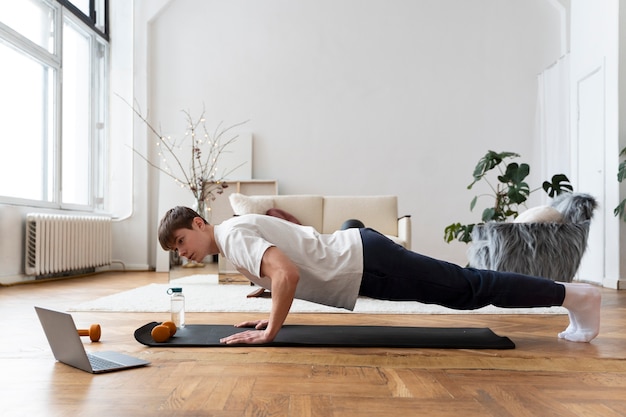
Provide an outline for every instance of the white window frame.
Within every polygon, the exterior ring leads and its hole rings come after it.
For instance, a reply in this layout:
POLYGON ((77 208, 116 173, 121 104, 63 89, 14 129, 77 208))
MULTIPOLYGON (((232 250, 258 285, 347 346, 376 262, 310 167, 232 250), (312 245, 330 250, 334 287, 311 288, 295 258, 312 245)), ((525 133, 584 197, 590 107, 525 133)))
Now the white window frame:
POLYGON ((53 152, 52 189, 51 201, 35 200, 0 195, 0 204, 85 211, 105 211, 106 204, 108 155, 107 145, 108 139, 108 122, 107 118, 109 74, 109 45, 107 35, 91 27, 56 0, 39 0, 53 9, 55 14, 54 19, 55 33, 53 54, 14 30, 0 21, 0 42, 11 47, 48 67, 54 71, 52 96, 53 108, 46 109, 52 113, 54 129, 53 138, 48 141, 48 152, 53 152), (62 203, 61 176, 62 117, 62 81, 63 77, 62 66, 63 25, 66 20, 90 36, 91 57, 88 70, 91 77, 89 123, 90 127, 89 150, 90 155, 88 173, 89 179, 88 204, 70 204, 62 203), (99 51, 98 44, 103 45, 104 55, 104 69, 103 79, 98 82, 95 77, 96 71, 91 71, 98 62, 96 55, 99 51), (97 121, 99 106, 103 106, 100 112, 105 120, 97 121), (97 83, 105 92, 100 94, 96 91, 97 83), (102 191, 102 195, 96 195, 98 189, 102 191), (100 96, 103 102, 97 102, 100 96), (100 155, 97 149, 103 150, 100 155), (95 182, 101 180, 101 185, 95 182), (101 141, 99 147, 97 141, 101 141))

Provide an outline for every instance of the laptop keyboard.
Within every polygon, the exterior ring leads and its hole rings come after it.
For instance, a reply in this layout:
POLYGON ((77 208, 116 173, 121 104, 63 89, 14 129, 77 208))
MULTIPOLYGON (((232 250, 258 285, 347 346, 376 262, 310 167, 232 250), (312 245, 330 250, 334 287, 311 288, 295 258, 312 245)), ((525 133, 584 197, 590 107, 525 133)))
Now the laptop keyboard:
POLYGON ((114 368, 121 367, 121 365, 115 362, 110 361, 90 354, 87 354, 88 357, 94 371, 110 369, 114 368))

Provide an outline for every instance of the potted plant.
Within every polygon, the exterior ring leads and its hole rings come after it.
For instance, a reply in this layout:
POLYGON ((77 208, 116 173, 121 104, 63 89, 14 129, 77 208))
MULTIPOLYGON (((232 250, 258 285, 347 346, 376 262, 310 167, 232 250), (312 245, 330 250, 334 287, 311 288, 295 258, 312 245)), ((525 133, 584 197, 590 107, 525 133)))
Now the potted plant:
MULTIPOLYGON (((544 181, 541 188, 531 189, 526 180, 531 168, 525 163, 510 162, 511 159, 520 158, 519 154, 512 152, 496 152, 489 150, 478 162, 474 170, 472 183, 468 185, 467 189, 471 189, 477 182, 484 181, 491 188, 492 194, 477 195, 471 201, 469 210, 474 210, 479 197, 492 197, 493 204, 483 210, 480 224, 492 221, 505 221, 518 216, 520 207, 524 204, 533 192, 543 189, 551 198, 564 192, 572 192, 573 188, 565 174, 555 174, 550 181, 544 181), (495 178, 489 178, 490 172, 495 178), (495 169, 497 173, 491 172, 495 169)), ((455 239, 461 242, 468 243, 472 240, 472 230, 476 224, 470 224, 464 225, 458 222, 446 226, 444 233, 444 238, 448 243, 455 239)))

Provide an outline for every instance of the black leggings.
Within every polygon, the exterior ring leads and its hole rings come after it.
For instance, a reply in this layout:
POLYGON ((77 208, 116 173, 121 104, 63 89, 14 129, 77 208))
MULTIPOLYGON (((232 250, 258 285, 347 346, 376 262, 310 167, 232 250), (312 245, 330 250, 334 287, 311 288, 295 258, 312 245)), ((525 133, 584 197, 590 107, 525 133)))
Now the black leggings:
POLYGON ((378 299, 401 301, 417 301, 430 304, 436 304, 459 310, 472 310, 492 304, 499 307, 517 308, 522 307, 545 307, 562 305, 565 295, 565 286, 548 279, 529 276, 515 273, 465 268, 443 261, 430 258, 408 250, 376 231, 363 227, 360 231, 363 244, 364 269, 360 291, 360 295, 378 299))

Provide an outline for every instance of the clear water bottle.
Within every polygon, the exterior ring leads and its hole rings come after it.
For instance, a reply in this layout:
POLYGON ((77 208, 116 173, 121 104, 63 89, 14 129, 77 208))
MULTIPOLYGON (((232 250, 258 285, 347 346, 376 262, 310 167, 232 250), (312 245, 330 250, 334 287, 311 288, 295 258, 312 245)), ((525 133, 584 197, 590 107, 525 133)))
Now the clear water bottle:
POLYGON ((185 324, 185 298, 182 292, 182 288, 177 287, 175 288, 168 288, 167 293, 171 295, 171 321, 175 323, 178 328, 183 328, 185 324))

